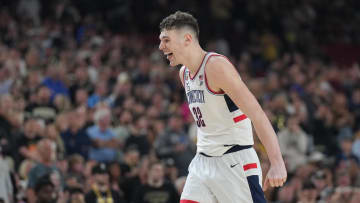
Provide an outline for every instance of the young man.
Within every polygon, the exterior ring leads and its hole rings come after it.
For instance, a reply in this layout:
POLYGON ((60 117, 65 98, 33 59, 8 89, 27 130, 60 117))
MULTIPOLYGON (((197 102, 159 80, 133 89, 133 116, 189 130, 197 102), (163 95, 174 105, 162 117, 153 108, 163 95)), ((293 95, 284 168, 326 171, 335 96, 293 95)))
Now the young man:
POLYGON ((257 202, 266 202, 261 186, 262 182, 262 175, 259 161, 256 152, 252 147, 253 140, 251 120, 261 141, 265 146, 271 165, 264 182, 264 191, 268 186, 277 187, 282 186, 286 179, 287 174, 275 132, 265 114, 256 99, 244 84, 235 68, 224 56, 214 53, 208 53, 199 46, 199 31, 197 20, 190 14, 178 11, 164 19, 160 24, 160 43, 159 48, 167 57, 171 66, 182 65, 179 75, 185 89, 190 109, 198 127, 197 153, 189 167, 189 174, 181 198, 181 203, 207 203, 218 202, 222 203, 257 202))

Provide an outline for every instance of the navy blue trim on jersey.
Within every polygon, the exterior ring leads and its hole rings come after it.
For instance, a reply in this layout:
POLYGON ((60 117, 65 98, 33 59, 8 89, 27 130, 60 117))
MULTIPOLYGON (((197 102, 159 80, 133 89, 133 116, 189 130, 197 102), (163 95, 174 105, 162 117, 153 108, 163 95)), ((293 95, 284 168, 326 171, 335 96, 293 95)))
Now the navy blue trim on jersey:
POLYGON ((265 198, 264 193, 259 183, 259 179, 258 175, 252 175, 247 177, 248 182, 252 198, 254 203, 266 203, 266 199, 265 198))
POLYGON ((228 108, 230 112, 234 112, 234 111, 238 110, 238 108, 235 104, 227 94, 225 94, 224 97, 225 100, 228 108))

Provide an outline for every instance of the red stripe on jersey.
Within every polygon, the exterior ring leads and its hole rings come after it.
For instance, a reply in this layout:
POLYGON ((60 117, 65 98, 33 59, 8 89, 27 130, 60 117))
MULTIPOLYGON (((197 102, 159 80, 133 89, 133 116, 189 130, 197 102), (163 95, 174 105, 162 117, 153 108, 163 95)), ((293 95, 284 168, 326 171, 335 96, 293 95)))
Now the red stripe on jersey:
POLYGON ((251 169, 257 168, 257 163, 249 163, 251 164, 247 164, 243 166, 244 171, 251 169))
POLYGON ((198 203, 200 202, 189 200, 180 200, 180 203, 198 203))
POLYGON ((247 118, 248 117, 244 114, 241 115, 234 118, 233 119, 235 123, 239 122, 247 118))

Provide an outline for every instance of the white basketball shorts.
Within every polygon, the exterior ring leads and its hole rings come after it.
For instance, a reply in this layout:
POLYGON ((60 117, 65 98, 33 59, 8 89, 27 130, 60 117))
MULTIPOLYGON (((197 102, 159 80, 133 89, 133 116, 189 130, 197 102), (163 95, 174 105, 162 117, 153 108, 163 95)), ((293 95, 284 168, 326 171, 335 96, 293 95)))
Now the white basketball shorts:
POLYGON ((196 154, 189 167, 189 173, 181 197, 180 203, 248 203, 252 202, 257 203, 261 203, 266 202, 262 188, 262 173, 259 160, 255 151, 252 147, 250 148, 226 154, 219 157, 210 157, 200 154, 196 154))

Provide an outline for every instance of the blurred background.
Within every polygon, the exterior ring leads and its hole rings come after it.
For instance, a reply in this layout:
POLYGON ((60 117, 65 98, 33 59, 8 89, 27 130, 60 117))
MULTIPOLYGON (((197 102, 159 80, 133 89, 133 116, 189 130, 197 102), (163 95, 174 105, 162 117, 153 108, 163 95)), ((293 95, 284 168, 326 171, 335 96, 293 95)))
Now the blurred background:
MULTIPOLYGON (((165 58, 158 50, 159 23, 163 18, 177 10, 188 11, 198 19, 200 27, 200 43, 205 49, 223 54, 231 60, 245 82, 260 102, 276 131, 289 173, 287 183, 282 188, 265 191, 269 202, 360 202, 360 172, 359 168, 360 146, 360 1, 354 0, 327 1, 323 0, 252 0, 195 0, 191 1, 173 0, 76 0, 1 0, 0 5, 0 202, 10 203, 61 202, 78 202, 177 203, 187 175, 187 167, 196 151, 196 127, 189 112, 181 83, 178 77, 178 68, 170 68, 165 58)), ((269 163, 264 148, 255 137, 255 147, 260 157, 264 173, 269 169, 269 163)))

